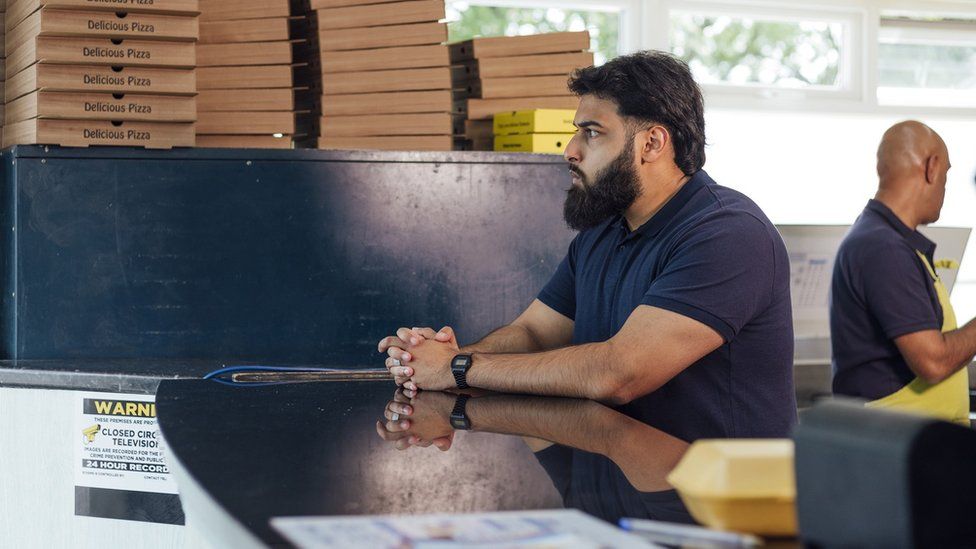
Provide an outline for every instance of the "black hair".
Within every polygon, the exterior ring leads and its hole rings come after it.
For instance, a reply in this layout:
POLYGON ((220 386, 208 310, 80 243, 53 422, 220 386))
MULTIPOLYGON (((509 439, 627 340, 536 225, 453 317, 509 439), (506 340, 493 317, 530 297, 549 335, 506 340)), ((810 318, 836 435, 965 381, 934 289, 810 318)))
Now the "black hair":
POLYGON ((598 67, 594 66, 575 70, 569 80, 569 89, 578 96, 591 95, 614 102, 620 115, 636 121, 663 125, 671 134, 677 166, 688 176, 701 169, 705 161, 704 103, 700 88, 695 81, 687 64, 669 53, 655 51, 643 51, 618 57, 598 67))

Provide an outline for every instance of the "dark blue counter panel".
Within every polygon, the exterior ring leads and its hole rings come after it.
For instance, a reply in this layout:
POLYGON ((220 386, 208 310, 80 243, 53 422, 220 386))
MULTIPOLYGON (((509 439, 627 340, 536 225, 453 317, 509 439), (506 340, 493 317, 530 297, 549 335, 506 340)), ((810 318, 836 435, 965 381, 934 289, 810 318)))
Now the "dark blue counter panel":
POLYGON ((159 357, 365 365, 379 365, 375 342, 401 324, 452 324, 468 341, 513 318, 529 302, 554 270, 572 236, 561 220, 561 207, 568 183, 564 162, 555 156, 476 153, 384 153, 309 151, 174 150, 160 151, 114 148, 75 149, 16 147, 3 153, 5 181, 3 200, 3 359, 159 357))

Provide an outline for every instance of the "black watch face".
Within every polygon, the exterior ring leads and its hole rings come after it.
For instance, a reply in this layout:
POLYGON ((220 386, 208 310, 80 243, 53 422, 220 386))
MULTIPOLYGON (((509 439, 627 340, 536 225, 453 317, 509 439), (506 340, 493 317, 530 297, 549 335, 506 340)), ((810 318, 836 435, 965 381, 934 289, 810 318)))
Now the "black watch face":
POLYGON ((470 428, 470 422, 467 418, 461 417, 451 417, 451 424, 453 428, 457 429, 466 430, 470 428))
POLYGON ((466 356, 455 356, 453 366, 455 368, 465 368, 469 365, 470 361, 470 357, 465 355, 466 356))

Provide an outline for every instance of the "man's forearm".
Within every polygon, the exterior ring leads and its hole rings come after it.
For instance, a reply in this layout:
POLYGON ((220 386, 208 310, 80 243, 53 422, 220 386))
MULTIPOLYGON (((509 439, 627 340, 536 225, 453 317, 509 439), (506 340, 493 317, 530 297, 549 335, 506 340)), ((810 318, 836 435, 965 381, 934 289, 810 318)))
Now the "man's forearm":
POLYGON ((615 359, 608 342, 587 344, 528 354, 500 354, 476 352, 467 375, 467 383, 474 387, 503 392, 586 398, 597 400, 626 401, 620 392, 626 384, 621 373, 619 359, 615 359))
POLYGON ((948 332, 944 334, 948 358, 946 362, 950 365, 953 373, 961 367, 966 367, 973 359, 976 354, 976 319, 973 319, 961 328, 948 332))
POLYGON ((895 340, 902 354, 912 371, 922 379, 931 384, 939 383, 969 365, 976 353, 976 318, 961 328, 942 333, 934 329, 907 334, 895 340))
POLYGON ((542 350, 540 345, 529 329, 517 324, 510 324, 497 329, 475 343, 462 347, 461 351, 467 353, 530 353, 542 350))

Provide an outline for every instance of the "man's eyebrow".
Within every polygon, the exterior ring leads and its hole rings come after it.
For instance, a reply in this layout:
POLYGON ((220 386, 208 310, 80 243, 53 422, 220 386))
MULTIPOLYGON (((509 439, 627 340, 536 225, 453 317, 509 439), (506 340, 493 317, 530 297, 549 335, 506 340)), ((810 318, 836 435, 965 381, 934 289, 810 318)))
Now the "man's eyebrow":
POLYGON ((600 123, 595 121, 590 120, 586 120, 578 123, 574 122, 574 124, 577 128, 581 128, 598 127, 602 129, 603 127, 600 123))

